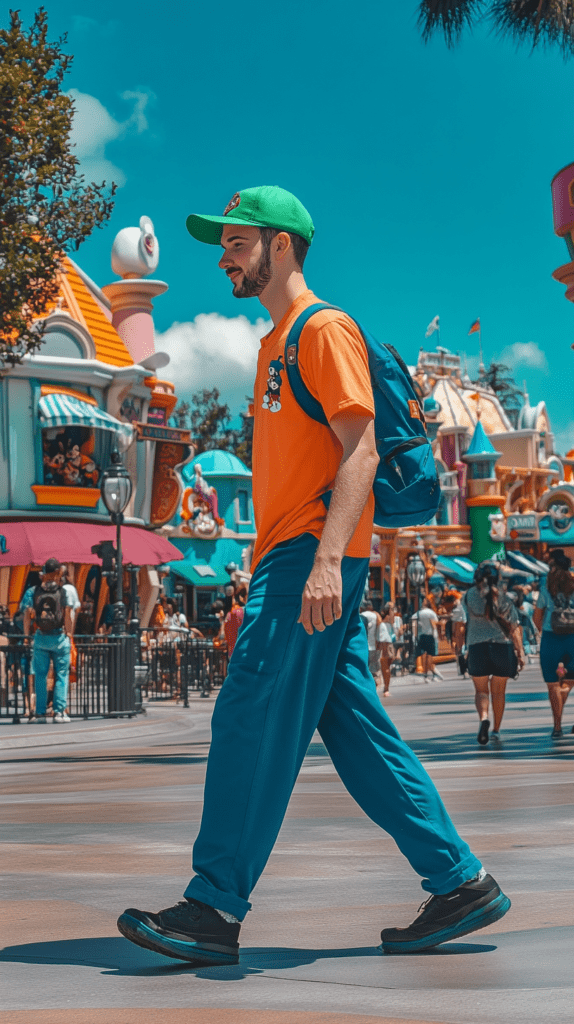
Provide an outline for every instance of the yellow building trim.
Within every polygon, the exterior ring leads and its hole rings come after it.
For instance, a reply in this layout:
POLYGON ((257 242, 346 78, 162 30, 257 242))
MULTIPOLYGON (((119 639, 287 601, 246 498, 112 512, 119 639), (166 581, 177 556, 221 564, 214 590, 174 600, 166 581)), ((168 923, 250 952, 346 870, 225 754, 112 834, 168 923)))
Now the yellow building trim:
POLYGON ((64 386, 54 385, 41 385, 41 396, 52 394, 64 394, 78 399, 89 404, 97 407, 98 403, 93 397, 88 395, 83 392, 72 389, 64 386))
POLYGON ((37 504, 42 505, 76 507, 95 508, 100 498, 100 490, 96 488, 70 487, 54 485, 30 485, 35 495, 37 504))

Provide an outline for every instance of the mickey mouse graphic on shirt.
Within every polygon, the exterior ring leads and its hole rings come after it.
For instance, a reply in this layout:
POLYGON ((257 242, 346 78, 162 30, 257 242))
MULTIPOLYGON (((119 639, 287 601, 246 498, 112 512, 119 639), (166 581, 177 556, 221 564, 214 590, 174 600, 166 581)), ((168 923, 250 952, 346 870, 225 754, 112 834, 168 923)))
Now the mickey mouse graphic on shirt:
POLYGON ((262 408, 266 409, 271 412, 277 412, 281 409, 280 392, 282 384, 282 378, 281 374, 285 368, 282 359, 282 355, 276 360, 271 361, 269 365, 269 376, 267 382, 267 390, 264 395, 262 404, 262 408))

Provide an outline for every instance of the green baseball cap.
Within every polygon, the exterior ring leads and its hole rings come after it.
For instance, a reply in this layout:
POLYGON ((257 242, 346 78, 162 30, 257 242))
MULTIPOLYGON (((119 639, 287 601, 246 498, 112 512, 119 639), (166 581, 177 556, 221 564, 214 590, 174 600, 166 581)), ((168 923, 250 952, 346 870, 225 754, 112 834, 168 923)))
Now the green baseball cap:
POLYGON ((237 192, 232 198, 221 216, 192 214, 187 217, 186 224, 188 231, 193 237, 202 242, 216 245, 220 244, 224 224, 233 224, 260 227, 269 227, 297 234, 311 244, 314 233, 313 222, 308 212, 299 200, 291 193, 277 186, 259 186, 237 192))

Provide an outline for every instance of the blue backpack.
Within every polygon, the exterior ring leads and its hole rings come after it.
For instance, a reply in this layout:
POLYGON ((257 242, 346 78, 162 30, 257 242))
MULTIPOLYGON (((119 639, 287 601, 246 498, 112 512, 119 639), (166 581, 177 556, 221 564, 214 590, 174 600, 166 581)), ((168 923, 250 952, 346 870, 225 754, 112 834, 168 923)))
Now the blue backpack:
MULTIPOLYGON (((437 472, 430 443, 427 439, 423 409, 414 389, 408 369, 392 345, 380 343, 356 321, 366 345, 374 397, 376 445, 380 460, 373 485, 375 501, 375 526, 393 528, 421 525, 432 519, 438 509, 441 493, 437 472)), ((344 312, 337 307, 323 303, 315 303, 304 310, 293 324, 285 344, 285 362, 289 383, 296 401, 307 415, 325 426, 329 425, 321 404, 309 391, 303 381, 298 364, 298 349, 301 332, 310 317, 320 310, 329 309, 344 312)), ((322 497, 328 507, 331 491, 322 497)))

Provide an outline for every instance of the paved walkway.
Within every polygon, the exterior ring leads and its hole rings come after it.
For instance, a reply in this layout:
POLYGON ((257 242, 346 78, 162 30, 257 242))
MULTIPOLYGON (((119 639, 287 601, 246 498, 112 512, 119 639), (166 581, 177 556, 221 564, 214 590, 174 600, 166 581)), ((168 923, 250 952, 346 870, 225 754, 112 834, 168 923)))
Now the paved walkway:
MULTIPOLYGON (((433 775, 460 830, 514 901, 510 914, 491 928, 417 957, 383 957, 376 951, 381 926, 411 921, 422 897, 417 879, 390 839, 366 818, 342 786, 317 735, 309 749, 276 847, 253 897, 254 907, 242 928, 242 959, 239 967, 194 969, 131 945, 115 931, 116 915, 129 905, 159 909, 177 901, 190 874, 190 848, 199 825, 212 700, 199 700, 189 709, 151 706, 145 717, 117 722, 75 722, 68 726, 0 725, 3 863, 1 1024, 275 1024, 366 1024, 400 1022, 563 1024, 572 1020, 574 931, 572 891, 573 734, 553 743, 546 689, 534 666, 511 684, 501 743, 478 748, 470 682, 459 680, 447 665, 444 681, 428 684, 411 678, 395 681, 386 708, 433 775)), ((569 730, 574 722, 574 699, 564 717, 569 730)))

